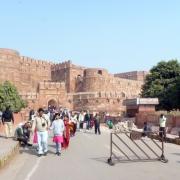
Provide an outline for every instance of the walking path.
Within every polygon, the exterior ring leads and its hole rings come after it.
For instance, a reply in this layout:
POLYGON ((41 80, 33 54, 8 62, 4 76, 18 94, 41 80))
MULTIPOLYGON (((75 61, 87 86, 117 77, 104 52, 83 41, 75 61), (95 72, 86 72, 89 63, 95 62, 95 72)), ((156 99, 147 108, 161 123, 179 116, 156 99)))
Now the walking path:
POLYGON ((9 161, 10 163, 11 158, 12 160, 13 158, 19 151, 19 143, 16 141, 11 140, 13 139, 6 139, 5 140, 4 135, 0 135, 0 169, 4 167, 9 161))
POLYGON ((169 160, 169 163, 165 164, 157 161, 158 162, 118 163, 114 166, 109 166, 106 162, 109 155, 109 134, 107 130, 102 130, 102 135, 95 135, 94 131, 85 133, 81 132, 77 133, 76 137, 71 138, 70 146, 68 150, 62 152, 62 156, 59 157, 54 155, 55 149, 54 145, 51 139, 49 141, 49 153, 47 157, 37 158, 35 150, 21 150, 21 154, 13 161, 9 167, 0 172, 0 180, 37 180, 41 179, 46 180, 52 179, 51 180, 59 179, 66 180, 103 180, 119 180, 123 179, 132 180, 130 179, 139 180, 143 179, 150 180, 179 180, 180 174, 179 168, 180 164, 180 146, 172 144, 166 144, 166 156, 169 160))

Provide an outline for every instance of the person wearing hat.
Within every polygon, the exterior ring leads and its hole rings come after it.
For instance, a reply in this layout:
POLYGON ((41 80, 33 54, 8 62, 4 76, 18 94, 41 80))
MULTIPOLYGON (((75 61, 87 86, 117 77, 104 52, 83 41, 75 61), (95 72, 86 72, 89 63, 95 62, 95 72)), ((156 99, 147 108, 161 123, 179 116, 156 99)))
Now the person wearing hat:
POLYGON ((33 122, 32 130, 33 132, 36 128, 37 132, 38 148, 38 155, 39 157, 43 155, 43 153, 46 157, 48 150, 48 130, 50 126, 50 119, 46 116, 44 115, 44 111, 41 107, 40 109, 39 107, 38 114, 35 118, 33 122))

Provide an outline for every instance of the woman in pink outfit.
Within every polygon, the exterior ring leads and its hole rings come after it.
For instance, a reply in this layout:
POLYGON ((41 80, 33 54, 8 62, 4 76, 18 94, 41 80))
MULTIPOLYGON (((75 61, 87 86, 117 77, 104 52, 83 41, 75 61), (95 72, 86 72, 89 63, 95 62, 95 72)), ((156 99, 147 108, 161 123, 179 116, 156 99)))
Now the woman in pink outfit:
POLYGON ((64 127, 64 123, 62 119, 60 119, 60 115, 61 114, 57 113, 55 115, 55 120, 54 120, 50 129, 54 130, 53 131, 54 136, 53 138, 53 142, 55 142, 56 146, 56 154, 59 156, 61 153, 61 143, 63 143, 63 137, 64 127))

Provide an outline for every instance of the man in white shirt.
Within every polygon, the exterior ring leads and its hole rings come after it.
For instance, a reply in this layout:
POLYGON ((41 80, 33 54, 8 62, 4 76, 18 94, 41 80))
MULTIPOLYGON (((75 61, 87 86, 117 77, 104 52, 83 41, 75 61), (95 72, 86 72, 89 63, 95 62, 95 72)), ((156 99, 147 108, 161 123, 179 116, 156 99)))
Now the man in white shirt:
POLYGON ((33 130, 33 133, 36 128, 37 130, 38 146, 38 153, 39 157, 43 155, 47 155, 48 149, 48 130, 50 126, 50 120, 46 118, 48 117, 44 115, 44 111, 41 107, 38 111, 38 116, 36 116, 33 122, 32 132, 33 130))
POLYGON ((83 129, 84 118, 84 114, 82 110, 79 115, 80 129, 83 129))
POLYGON ((159 134, 162 139, 163 137, 166 142, 166 121, 167 121, 166 117, 162 114, 161 113, 159 120, 159 126, 160 128, 159 129, 160 133, 159 134))

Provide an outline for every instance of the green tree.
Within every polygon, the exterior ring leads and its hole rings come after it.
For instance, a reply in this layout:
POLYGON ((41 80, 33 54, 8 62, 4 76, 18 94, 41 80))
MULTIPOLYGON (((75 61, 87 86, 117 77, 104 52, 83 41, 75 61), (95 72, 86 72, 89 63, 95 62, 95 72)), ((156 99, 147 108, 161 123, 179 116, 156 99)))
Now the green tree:
POLYGON ((144 86, 143 85, 141 96, 144 97, 155 97, 159 98, 159 99, 160 105, 159 103, 158 109, 164 110, 168 110, 169 111, 173 109, 179 109, 180 107, 179 99, 178 99, 180 91, 180 63, 176 60, 171 60, 167 62, 163 61, 160 62, 150 70, 150 74, 148 75, 147 75, 144 86))
POLYGON ((178 77, 177 77, 174 84, 170 90, 169 93, 169 97, 172 101, 172 107, 175 109, 180 109, 180 76, 178 77))
POLYGON ((15 112, 19 112, 21 109, 26 107, 27 106, 27 102, 22 99, 19 94, 15 86, 8 81, 6 81, 2 84, 0 84, 0 110, 6 110, 4 109, 8 106, 10 106, 13 111, 15 112))

